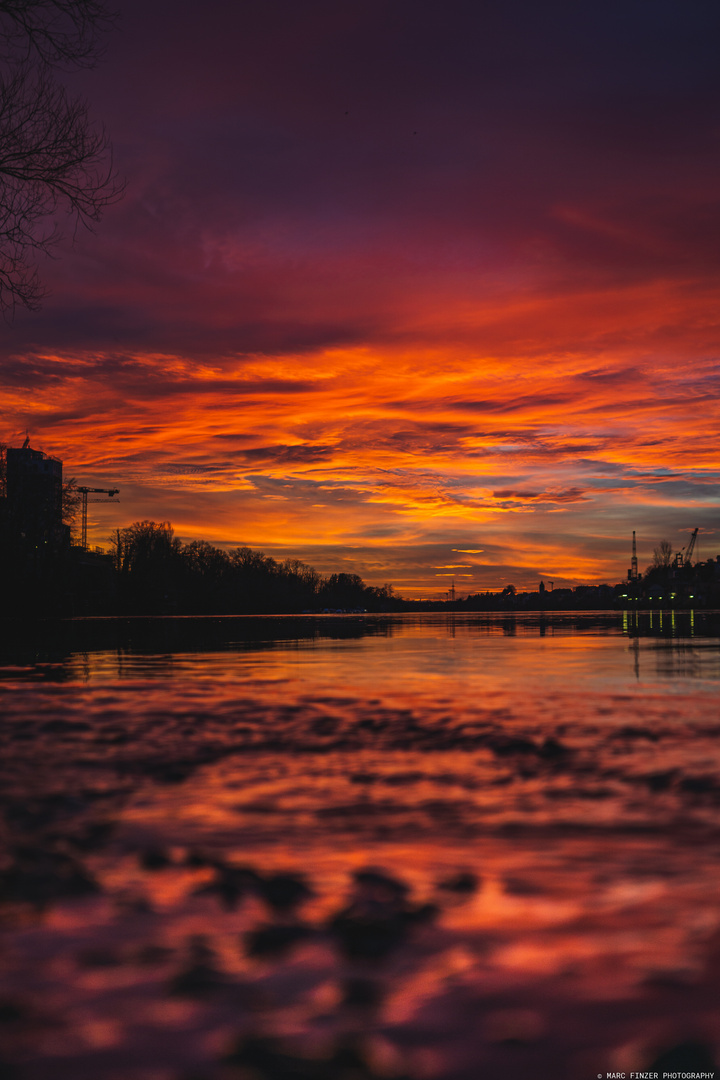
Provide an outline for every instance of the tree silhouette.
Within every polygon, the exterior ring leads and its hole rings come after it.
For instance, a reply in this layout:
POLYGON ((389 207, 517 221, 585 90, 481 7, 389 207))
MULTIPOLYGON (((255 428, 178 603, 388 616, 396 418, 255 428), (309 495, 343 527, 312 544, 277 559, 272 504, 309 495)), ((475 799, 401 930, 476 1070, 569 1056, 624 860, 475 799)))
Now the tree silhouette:
POLYGON ((658 546, 653 549, 653 558, 651 566, 654 568, 668 568, 671 564, 673 555, 672 550, 672 546, 670 542, 666 540, 662 540, 658 546))
POLYGON ((81 507, 82 498, 78 488, 76 479, 73 477, 63 482, 62 493, 62 518, 63 524, 73 530, 81 507))
POLYGON ((12 313, 17 305, 36 310, 45 294, 35 261, 40 253, 49 254, 62 235, 52 218, 63 209, 71 219, 75 233, 80 225, 91 228, 108 204, 118 199, 125 187, 114 171, 109 141, 105 130, 92 124, 85 100, 71 96, 58 80, 58 72, 95 65, 101 54, 100 38, 115 19, 100 0, 0 0, 0 310, 12 313))
POLYGON ((115 531, 109 538, 121 606, 127 612, 150 613, 219 614, 294 613, 326 609, 386 611, 397 608, 400 601, 394 598, 392 586, 375 587, 366 585, 358 575, 343 573, 323 577, 318 571, 294 558, 280 563, 271 557, 245 547, 225 551, 204 540, 197 540, 184 544, 176 537, 169 522, 142 521, 115 531))

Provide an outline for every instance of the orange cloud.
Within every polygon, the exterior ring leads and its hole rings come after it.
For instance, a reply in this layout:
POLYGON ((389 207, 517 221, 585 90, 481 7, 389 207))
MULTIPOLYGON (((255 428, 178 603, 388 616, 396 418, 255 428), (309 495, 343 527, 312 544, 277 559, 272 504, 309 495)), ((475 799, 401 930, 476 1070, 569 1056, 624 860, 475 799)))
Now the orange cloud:
MULTIPOLYGON (((446 543, 446 551, 476 554, 486 582, 498 566, 513 565, 520 580, 540 573, 574 581, 619 577, 625 569, 617 547, 638 517, 648 522, 684 512, 704 521, 718 496, 714 441, 720 410, 716 394, 720 367, 714 360, 695 359, 691 374, 670 359, 611 349, 531 355, 486 355, 471 345, 393 345, 322 350, 308 356, 227 356, 207 363, 176 355, 46 354, 17 358, 5 372, 4 399, 15 431, 30 427, 35 443, 65 459, 67 470, 85 482, 120 486, 123 522, 141 517, 170 518, 183 538, 202 536, 219 543, 293 549, 301 557, 309 546, 378 548, 446 543), (621 531, 599 551, 595 538, 607 517, 623 520, 621 531), (457 547, 479 539, 484 547, 457 547)), ((102 508, 92 528, 93 541, 102 542, 109 527, 102 508)), ((430 587, 429 569, 421 569, 409 587, 417 593, 430 587)))

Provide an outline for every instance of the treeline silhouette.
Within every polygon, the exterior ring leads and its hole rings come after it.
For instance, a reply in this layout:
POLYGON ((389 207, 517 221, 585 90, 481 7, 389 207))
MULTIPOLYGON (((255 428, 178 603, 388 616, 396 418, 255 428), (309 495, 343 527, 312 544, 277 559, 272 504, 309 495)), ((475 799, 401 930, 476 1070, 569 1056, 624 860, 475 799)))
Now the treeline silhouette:
POLYGON ((244 546, 225 551, 203 540, 181 543, 169 522, 142 521, 118 530, 110 537, 110 552, 88 551, 69 543, 25 546, 16 534, 10 543, 0 543, 0 555, 4 569, 4 615, 292 614, 307 611, 390 611, 402 608, 402 601, 393 595, 392 585, 367 586, 356 573, 336 573, 326 576, 295 558, 281 561, 244 546))
POLYGON ((297 559, 288 559, 282 562, 245 546, 225 551, 203 540, 181 543, 168 522, 142 521, 118 531, 111 539, 112 559, 116 574, 121 606, 130 610, 175 610, 193 614, 222 613, 296 613, 305 610, 389 610, 394 602, 392 585, 377 587, 366 585, 357 574, 337 573, 325 576, 297 559))

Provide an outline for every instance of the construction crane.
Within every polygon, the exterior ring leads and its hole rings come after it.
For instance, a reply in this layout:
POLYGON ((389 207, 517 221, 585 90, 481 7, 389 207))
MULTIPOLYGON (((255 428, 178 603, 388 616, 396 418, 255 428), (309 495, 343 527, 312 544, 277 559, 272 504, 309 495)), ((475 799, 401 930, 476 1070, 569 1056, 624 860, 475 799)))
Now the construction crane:
POLYGON ((638 580, 638 561, 637 556, 636 533, 633 529, 631 566, 628 572, 628 580, 633 582, 638 580))
POLYGON ((689 564, 692 555, 694 551, 699 530, 697 526, 693 532, 687 550, 685 557, 685 562, 689 564))
POLYGON ((690 561, 695 547, 699 528, 695 527, 686 549, 681 549, 675 556, 673 563, 673 567, 677 569, 681 568, 686 565, 690 565, 690 561))
POLYGON ((81 535, 81 545, 83 550, 87 550, 87 510, 88 502, 96 503, 97 502, 107 503, 109 499, 88 499, 88 494, 102 494, 107 495, 111 499, 119 493, 119 489, 98 489, 81 486, 76 489, 81 494, 82 500, 81 535))

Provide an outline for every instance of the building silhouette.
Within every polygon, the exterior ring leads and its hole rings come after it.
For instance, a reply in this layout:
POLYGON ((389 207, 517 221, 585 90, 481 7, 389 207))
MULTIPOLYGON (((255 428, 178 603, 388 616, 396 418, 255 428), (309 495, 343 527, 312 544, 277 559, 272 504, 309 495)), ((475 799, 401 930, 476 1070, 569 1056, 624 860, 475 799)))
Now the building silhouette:
POLYGON ((62 544, 69 539, 67 526, 62 523, 62 498, 63 494, 62 461, 30 447, 27 438, 22 448, 7 448, 6 455, 5 495, 3 513, 5 528, 13 539, 29 552, 46 550, 62 544))

